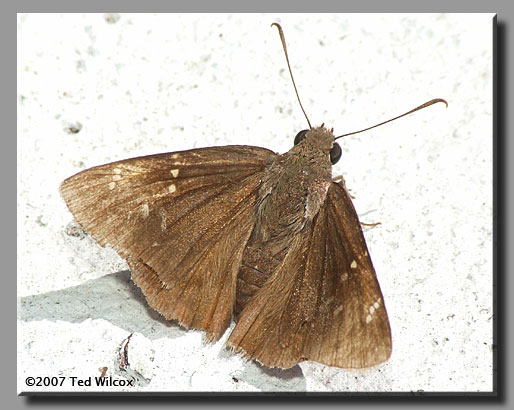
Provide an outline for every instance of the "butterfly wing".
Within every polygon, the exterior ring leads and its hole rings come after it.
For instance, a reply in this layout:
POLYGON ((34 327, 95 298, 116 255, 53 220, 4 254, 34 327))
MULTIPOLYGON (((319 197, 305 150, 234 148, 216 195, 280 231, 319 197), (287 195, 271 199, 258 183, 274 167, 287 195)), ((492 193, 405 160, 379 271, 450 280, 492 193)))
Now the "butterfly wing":
POLYGON ((368 251, 358 218, 348 193, 341 184, 331 183, 324 205, 308 229, 296 236, 284 260, 270 278, 246 306, 228 341, 230 346, 267 366, 288 368, 304 360, 311 360, 332 366, 347 368, 360 368, 373 366, 388 359, 392 347, 389 323, 382 295, 368 251))
POLYGON ((65 180, 61 186, 61 194, 77 222, 103 246, 110 244, 129 264, 134 282, 143 290, 149 305, 169 319, 177 319, 186 327, 207 330, 207 340, 218 340, 230 323, 235 294, 235 283, 242 252, 255 223, 254 206, 264 170, 275 158, 276 154, 266 149, 247 146, 227 146, 196 149, 187 151, 139 157, 96 167, 83 171, 65 180))

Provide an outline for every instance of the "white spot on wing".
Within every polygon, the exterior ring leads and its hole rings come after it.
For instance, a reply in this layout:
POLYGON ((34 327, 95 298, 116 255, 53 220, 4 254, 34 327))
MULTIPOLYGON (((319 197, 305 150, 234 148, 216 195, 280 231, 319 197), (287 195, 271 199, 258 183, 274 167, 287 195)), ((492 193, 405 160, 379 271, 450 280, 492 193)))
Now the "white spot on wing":
POLYGON ((176 190, 176 186, 173 184, 171 184, 168 189, 169 193, 174 193, 176 190))
POLYGON ((121 175, 113 175, 112 179, 114 180, 112 181, 117 181, 121 179, 121 175))
POLYGON ((351 263, 350 267, 353 269, 356 269, 357 267, 357 263, 354 259, 351 263))
POLYGON ((142 210, 143 218, 145 218, 146 219, 149 215, 149 207, 148 203, 144 203, 142 206, 142 210))
POLYGON ((161 230, 164 231, 166 230, 166 215, 164 210, 161 210, 161 230))
POLYGON ((179 173, 179 169, 172 169, 170 172, 175 179, 177 177, 179 173))
POLYGON ((116 184, 115 182, 111 182, 108 184, 108 188, 111 190, 113 190, 115 188, 116 184))
POLYGON ((115 174, 121 174, 122 170, 121 172, 121 169, 117 168, 114 168, 113 171, 115 174))
POLYGON ((374 304, 369 306, 369 313, 366 318, 366 323, 369 323, 374 317, 374 313, 376 312, 380 305, 381 300, 380 298, 375 301, 374 304))

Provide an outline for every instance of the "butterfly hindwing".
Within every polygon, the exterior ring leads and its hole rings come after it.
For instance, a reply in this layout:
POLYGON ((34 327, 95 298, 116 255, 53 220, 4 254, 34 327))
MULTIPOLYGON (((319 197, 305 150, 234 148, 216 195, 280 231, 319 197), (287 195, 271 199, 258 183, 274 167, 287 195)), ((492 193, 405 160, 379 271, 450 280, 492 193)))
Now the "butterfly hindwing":
POLYGON ((109 244, 128 261, 134 280, 142 289, 150 306, 162 313, 168 319, 177 319, 187 327, 207 330, 207 340, 218 340, 230 322, 235 292, 235 283, 242 252, 255 222, 255 203, 265 167, 275 159, 276 154, 264 148, 245 146, 226 146, 206 148, 134 158, 88 169, 65 180, 61 186, 61 193, 77 222, 103 246, 109 244))
POLYGON ((257 360, 266 366, 288 368, 303 360, 312 360, 332 366, 348 368, 360 368, 372 366, 386 360, 391 354, 391 337, 389 323, 382 295, 368 251, 358 218, 348 193, 342 184, 332 183, 328 191, 324 204, 310 226, 298 233, 282 263, 244 309, 227 343, 234 349, 242 351, 246 356, 257 360))

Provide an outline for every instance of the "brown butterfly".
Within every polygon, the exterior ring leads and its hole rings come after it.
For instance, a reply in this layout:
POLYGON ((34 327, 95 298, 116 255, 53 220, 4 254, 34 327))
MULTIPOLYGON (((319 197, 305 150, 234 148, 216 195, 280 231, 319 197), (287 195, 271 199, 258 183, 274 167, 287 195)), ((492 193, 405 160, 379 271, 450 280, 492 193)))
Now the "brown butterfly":
MULTIPOLYGON (((249 146, 230 146, 203 148, 133 158, 87 169, 65 180, 61 186, 61 193, 76 221, 103 246, 110 244, 129 264, 133 280, 142 290, 150 306, 170 320, 177 319, 183 327, 205 330, 208 342, 215 342, 224 334, 233 317, 237 323, 227 342, 232 349, 269 367, 289 368, 305 359, 345 368, 361 368, 376 365, 388 359, 392 348, 390 327, 383 298, 355 209, 343 183, 332 180, 331 167, 342 155, 332 130, 321 126, 302 131, 296 136, 294 148, 281 156, 265 148, 249 146)), ((279 30, 287 59, 285 43, 280 25, 279 30)), ((409 112, 443 100, 434 100, 409 112)))

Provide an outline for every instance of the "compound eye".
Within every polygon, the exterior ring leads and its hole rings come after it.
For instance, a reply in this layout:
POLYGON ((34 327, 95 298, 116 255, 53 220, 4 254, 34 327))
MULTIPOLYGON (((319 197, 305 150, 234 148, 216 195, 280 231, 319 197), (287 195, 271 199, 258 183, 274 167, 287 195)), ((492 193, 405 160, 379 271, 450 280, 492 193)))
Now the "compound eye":
POLYGON ((334 143, 332 148, 330 152, 330 160, 332 164, 333 165, 337 163, 341 157, 342 153, 342 151, 338 143, 334 143))
POLYGON ((301 130, 296 136, 294 140, 294 145, 296 145, 305 139, 306 135, 306 133, 310 130, 301 130))

